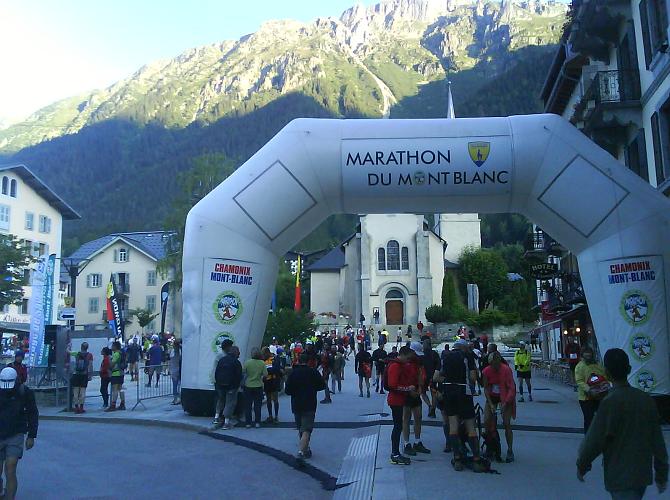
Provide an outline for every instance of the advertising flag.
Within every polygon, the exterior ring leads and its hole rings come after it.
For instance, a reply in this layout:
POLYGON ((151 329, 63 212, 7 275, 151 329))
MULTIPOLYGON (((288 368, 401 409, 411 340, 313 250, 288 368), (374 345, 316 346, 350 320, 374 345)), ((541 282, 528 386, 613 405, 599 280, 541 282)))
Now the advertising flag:
POLYGON ((45 325, 44 289, 47 278, 48 257, 40 257, 37 263, 37 267, 32 274, 32 278, 31 282, 32 292, 31 300, 29 301, 30 323, 30 328, 29 347, 27 364, 32 367, 39 366, 39 359, 42 353, 44 343, 45 325))
POLYGON ((167 308, 168 303, 169 295, 170 282, 167 282, 162 286, 161 291, 161 332, 165 332, 165 327, 167 308))
POLYGON ((123 339, 124 337, 124 327, 121 309, 118 297, 116 293, 116 288, 113 280, 113 276, 110 275, 110 280, 107 287, 107 319, 115 337, 123 339))
POLYGON ((299 254, 298 257, 296 271, 295 297, 294 304, 294 311, 300 311, 301 307, 301 291, 300 286, 301 264, 301 257, 299 254))

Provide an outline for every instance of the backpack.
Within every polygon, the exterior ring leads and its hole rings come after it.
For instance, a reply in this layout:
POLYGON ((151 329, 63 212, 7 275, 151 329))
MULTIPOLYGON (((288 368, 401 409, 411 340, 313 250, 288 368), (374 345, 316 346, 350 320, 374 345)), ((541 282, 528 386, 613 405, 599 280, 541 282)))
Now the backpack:
POLYGON ((89 360, 87 355, 80 353, 77 354, 75 365, 75 373, 81 375, 88 375, 89 360))
POLYGON ((391 390, 395 390, 389 386, 389 383, 388 374, 390 366, 393 364, 400 363, 394 359, 396 358, 391 358, 386 364, 385 362, 385 367, 382 375, 383 387, 390 391, 391 390))

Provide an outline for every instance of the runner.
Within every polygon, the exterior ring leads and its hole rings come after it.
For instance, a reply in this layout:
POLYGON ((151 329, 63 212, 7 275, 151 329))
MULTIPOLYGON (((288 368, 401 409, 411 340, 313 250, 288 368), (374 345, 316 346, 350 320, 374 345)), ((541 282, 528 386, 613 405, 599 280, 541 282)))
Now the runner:
POLYGON ((323 379, 326 387, 325 390, 325 398, 321 400, 321 404, 328 404, 332 403, 331 395, 328 387, 328 383, 332 370, 334 362, 334 354, 327 345, 322 352, 320 361, 321 373, 323 379))
POLYGON ((359 397, 364 397, 363 392, 363 381, 365 380, 368 399, 370 396, 370 380, 372 368, 372 357, 368 351, 366 351, 363 344, 359 344, 359 350, 355 358, 355 373, 357 373, 359 378, 359 390, 360 392, 359 397))
POLYGON ((266 404, 268 412, 268 417, 265 421, 265 423, 275 424, 278 423, 279 401, 278 397, 280 386, 280 381, 283 374, 280 365, 280 361, 278 357, 272 353, 269 347, 263 348, 263 357, 266 367, 268 375, 263 382, 264 391, 266 396, 266 404), (273 415, 273 407, 274 409, 274 418, 273 415))
POLYGON ((406 398, 403 411, 403 438, 405 443, 404 450, 407 455, 413 456, 417 453, 431 453, 431 451, 425 447, 421 441, 422 419, 422 401, 421 397, 425 390, 425 373, 421 359, 424 355, 423 351, 423 347, 420 343, 415 341, 410 344, 411 353, 407 362, 403 368, 407 375, 407 384, 417 386, 417 396, 409 395, 406 398), (414 438, 410 438, 410 420, 413 419, 414 427, 414 438))
POLYGON ((403 410, 406 398, 410 395, 417 397, 416 386, 412 385, 407 385, 405 378, 405 365, 411 352, 412 351, 404 345, 400 350, 397 357, 389 360, 385 373, 388 392, 387 402, 391 410, 393 421, 393 429, 391 435, 392 453, 390 459, 391 463, 399 465, 409 465, 412 461, 400 453, 400 439, 403 428, 403 410))
POLYGON ((529 401, 533 402, 531 390, 531 353, 526 349, 526 345, 524 341, 521 341, 519 350, 514 354, 514 363, 517 374, 520 395, 519 402, 524 402, 523 380, 525 379, 528 391, 529 401))
POLYGON ((402 334, 400 333, 398 333, 396 339, 396 346, 398 349, 402 343, 402 334))
POLYGON ((441 375, 443 382, 443 389, 444 403, 449 419, 449 438, 453 452, 453 466, 456 471, 462 471, 464 467, 462 450, 459 435, 459 427, 462 421, 467 433, 469 445, 473 453, 473 472, 483 472, 484 468, 480 461, 479 444, 475 424, 475 413, 472 392, 470 386, 477 378, 476 368, 471 358, 465 355, 468 345, 467 341, 459 340, 454 343, 454 349, 448 352, 444 359, 441 375))
POLYGON ((336 384, 337 386, 337 390, 340 394, 342 391, 342 378, 345 362, 344 357, 338 346, 332 346, 333 358, 331 376, 331 392, 335 394, 336 384))
POLYGON ((575 372, 575 379, 578 389, 578 399, 583 415, 583 422, 584 434, 586 434, 590 426, 594 416, 600 405, 600 401, 608 392, 602 390, 603 382, 607 383, 607 378, 605 369, 595 361, 594 353, 592 348, 587 346, 582 349, 582 360, 576 365, 575 372))
POLYGON ((10 367, 5 367, 0 373, 0 496, 3 494, 2 474, 4 468, 6 483, 6 490, 1 498, 11 500, 15 498, 18 487, 17 471, 18 461, 22 458, 24 449, 29 450, 33 447, 38 429, 38 412, 33 391, 19 381, 16 370, 10 367))
POLYGON ((77 414, 85 413, 84 405, 86 396, 86 391, 88 383, 92 378, 93 372, 93 355, 87 351, 89 346, 87 342, 82 342, 80 352, 71 352, 69 356, 74 357, 73 370, 70 380, 70 384, 73 389, 73 397, 74 413, 77 414))
POLYGON ((389 360, 390 359, 394 359, 397 358, 399 354, 398 352, 398 348, 397 346, 393 346, 391 351, 388 355, 389 360))
POLYGON ((425 380, 423 387, 430 391, 430 400, 428 397, 428 392, 426 389, 421 395, 423 400, 429 408, 428 416, 432 418, 436 418, 436 391, 433 383, 433 379, 435 372, 441 370, 441 360, 439 354, 432 349, 431 342, 429 339, 425 339, 422 344, 424 355, 420 358, 425 372, 425 380))
POLYGON ((374 362, 375 370, 375 379, 374 377, 375 392, 382 394, 385 394, 384 390, 383 381, 383 375, 388 354, 383 347, 384 346, 379 346, 372 354, 372 361, 374 362))
POLYGON ((120 395, 120 404, 117 410, 125 410, 125 394, 123 390, 124 376, 124 371, 122 362, 121 345, 120 341, 114 341, 112 344, 112 353, 110 362, 112 393, 110 406, 103 411, 108 412, 117 411, 116 402, 120 395))
POLYGON ((310 447, 311 434, 313 430, 317 405, 317 392, 325 390, 326 386, 322 377, 316 370, 308 366, 308 357, 304 352, 299 359, 299 364, 293 369, 286 382, 285 393, 291 396, 291 406, 299 436, 299 450, 297 456, 298 460, 302 462, 306 458, 311 458, 312 454, 310 447))
MULTIPOLYGON (((501 411, 507 446, 506 462, 510 463, 515 460, 513 449, 513 436, 511 424, 511 420, 516 418, 516 406, 515 401, 516 389, 513 374, 508 365, 502 363, 502 357, 499 352, 494 352, 489 355, 489 364, 483 371, 483 384, 485 397, 487 402, 485 410, 485 421, 484 425, 487 432, 487 437, 491 438, 489 431, 497 434, 495 416, 499 406, 501 411)), ((487 452, 491 451, 487 447, 487 452)))

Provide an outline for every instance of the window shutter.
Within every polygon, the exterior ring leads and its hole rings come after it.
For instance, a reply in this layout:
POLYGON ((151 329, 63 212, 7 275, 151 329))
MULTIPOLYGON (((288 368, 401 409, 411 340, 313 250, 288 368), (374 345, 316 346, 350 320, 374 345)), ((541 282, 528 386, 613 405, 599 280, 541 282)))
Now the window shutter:
POLYGON ((130 248, 129 246, 126 250, 126 261, 129 261, 130 259, 130 248))
POLYGON ((648 69, 652 58, 652 52, 650 36, 650 28, 648 15, 647 8, 647 0, 641 0, 639 7, 640 16, 641 22, 641 27, 643 42, 646 66, 648 69))
POLYGON ((118 262, 118 250, 116 249, 114 249, 113 254, 113 260, 114 262, 118 262))
POLYGON ((86 284, 87 288, 91 288, 92 286, 91 282, 92 280, 92 275, 90 274, 89 273, 86 277, 86 284))
POLYGON ((652 133, 656 178, 657 186, 661 184, 665 179, 663 164, 663 156, 660 132, 659 113, 655 112, 651 118, 652 133))
POLYGON ((102 274, 97 274, 98 280, 97 278, 98 287, 101 287, 102 285, 102 274))
POLYGON ((638 150, 638 154, 639 174, 641 178, 648 182, 649 180, 649 176, 647 156, 645 132, 643 128, 639 129, 636 142, 638 150))

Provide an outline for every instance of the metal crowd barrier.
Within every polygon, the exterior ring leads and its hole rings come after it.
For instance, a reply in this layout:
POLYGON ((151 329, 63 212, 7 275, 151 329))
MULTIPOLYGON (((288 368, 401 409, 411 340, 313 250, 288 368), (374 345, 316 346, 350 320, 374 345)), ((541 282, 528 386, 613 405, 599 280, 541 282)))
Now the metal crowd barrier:
POLYGON ((169 372, 169 366, 167 362, 160 365, 146 365, 143 367, 139 367, 139 376, 135 382, 137 399, 135 404, 132 409, 133 410, 139 405, 144 406, 143 401, 150 399, 171 396, 173 395, 173 390, 172 379, 169 372))

